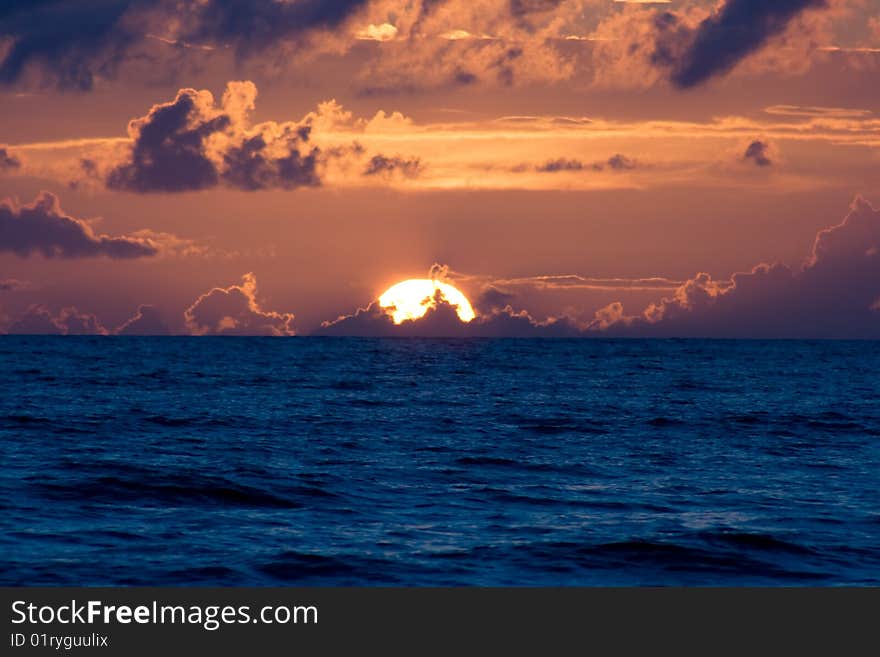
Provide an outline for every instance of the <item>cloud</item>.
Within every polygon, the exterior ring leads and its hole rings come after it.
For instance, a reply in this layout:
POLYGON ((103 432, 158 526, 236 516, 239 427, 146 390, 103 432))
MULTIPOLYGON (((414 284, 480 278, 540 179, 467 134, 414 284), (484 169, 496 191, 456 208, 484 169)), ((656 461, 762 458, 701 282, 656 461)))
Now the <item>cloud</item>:
POLYGON ((742 157, 743 161, 750 161, 760 167, 768 167, 773 165, 773 162, 770 158, 770 146, 766 141, 754 140, 747 147, 742 157))
POLYGON ((130 0, 105 0, 101 2, 73 2, 21 0, 6 0, 0 7, 0 43, 4 37, 10 42, 5 52, 0 48, 0 83, 12 84, 24 77, 31 67, 37 66, 62 89, 87 90, 93 88, 96 76, 111 76, 132 45, 140 39, 136 24, 125 20, 130 9, 159 3, 130 0))
POLYGON ((479 85, 503 87, 541 82, 557 82, 570 79, 577 71, 575 57, 558 47, 564 34, 571 30, 571 25, 583 20, 583 3, 560 0, 485 0, 478 3, 450 0, 445 2, 373 3, 367 9, 371 22, 379 21, 393 10, 396 38, 383 43, 372 50, 357 76, 364 94, 397 93, 421 89, 479 85))
MULTIPOLYGON (((448 302, 440 289, 436 291, 433 300, 422 317, 395 324, 389 308, 382 308, 377 300, 349 315, 343 315, 334 320, 324 322, 316 333, 320 335, 363 337, 427 337, 431 338, 454 337, 570 337, 579 335, 581 328, 567 317, 551 318, 543 322, 536 321, 527 311, 515 311, 508 301, 514 300, 514 295, 488 283, 483 289, 474 306, 477 311, 476 317, 468 322, 461 322, 457 307, 448 302)), ((444 264, 434 263, 429 271, 429 279, 451 283, 456 279, 467 278, 444 264)))
POLYGON ((30 288, 30 283, 16 279, 10 279, 0 279, 0 292, 13 292, 30 288))
POLYGON ((481 313, 485 313, 507 308, 513 302, 516 297, 514 293, 490 284, 485 286, 480 293, 473 304, 474 308, 481 313))
MULTIPOLYGON (((785 175, 747 181, 791 190, 804 185, 850 184, 855 170, 868 175, 873 169, 874 147, 880 146, 880 120, 870 114, 850 117, 823 116, 731 115, 698 121, 666 120, 623 121, 599 117, 543 116, 508 116, 419 123, 395 111, 358 118, 331 99, 297 120, 248 127, 239 118, 249 116, 253 89, 250 84, 234 83, 242 92, 234 103, 212 103, 216 111, 236 118, 229 129, 205 139, 203 148, 195 151, 196 161, 204 161, 210 177, 207 183, 239 189, 298 188, 320 184, 334 188, 393 186, 424 189, 618 189, 686 187, 729 187, 743 182, 749 171, 742 163, 743 152, 756 138, 770 145, 769 158, 778 166, 782 148, 795 152, 799 144, 808 145, 815 157, 787 160, 785 175), (843 146, 857 145, 846 165, 816 168, 816 158, 837 164, 843 146), (592 160, 598 148, 612 157, 592 160), (297 141, 292 156, 289 147, 291 139, 297 141), (248 139, 266 133, 253 144, 248 139)), ((102 184, 109 169, 133 162, 130 139, 70 140, 17 145, 15 152, 23 156, 22 174, 68 182, 74 170, 87 188, 102 184)), ((163 185, 150 185, 160 192, 163 185)))
POLYGON ((626 156, 620 154, 616 154, 607 160, 607 165, 614 170, 630 170, 636 168, 636 161, 626 156))
POLYGON ((397 35, 398 30, 394 25, 387 23, 383 23, 378 25, 374 24, 370 24, 356 33, 356 38, 362 40, 383 42, 393 40, 397 35))
POLYGON ((0 201, 0 252, 11 252, 25 258, 36 252, 46 257, 78 258, 104 256, 117 259, 127 259, 154 256, 159 252, 158 246, 148 240, 131 237, 114 237, 96 234, 88 223, 65 214, 61 208, 59 199, 55 195, 44 191, 39 194, 31 204, 21 205, 11 199, 0 201))
POLYGON ((728 280, 719 281, 702 272, 682 285, 671 296, 651 305, 639 316, 606 317, 604 326, 593 327, 614 334, 648 336, 778 337, 825 338, 880 338, 880 316, 874 308, 880 293, 880 213, 861 197, 857 197, 843 222, 818 232, 811 253, 800 268, 792 268, 782 264, 760 264, 749 271, 735 274, 728 280))
POLYGON ((853 119, 868 118, 872 116, 872 111, 867 109, 814 106, 804 106, 779 104, 766 107, 763 111, 768 114, 773 115, 797 117, 853 119))
POLYGON ((320 152, 318 148, 310 148, 305 145, 308 140, 309 130, 306 126, 293 129, 287 127, 276 133, 266 132, 245 138, 238 144, 227 149, 223 156, 222 180, 231 187, 248 191, 276 188, 283 189, 295 189, 301 187, 318 187, 321 183, 318 168, 320 152), (282 152, 272 155, 270 148, 270 144, 284 143, 282 152))
POLYGON ((195 42, 227 43, 233 45, 240 57, 251 56, 284 42, 295 41, 313 30, 335 28, 355 12, 368 4, 368 0, 298 0, 294 2, 280 2, 276 0, 207 0, 196 5, 188 17, 188 22, 181 32, 181 37, 188 41, 195 42))
POLYGON ((644 8, 645 3, 621 3, 622 9, 606 16, 590 36, 594 46, 593 56, 594 81, 597 85, 614 87, 649 86, 664 79, 680 89, 693 88, 727 74, 753 55, 761 53, 760 61, 753 58, 752 67, 776 73, 787 71, 802 71, 810 65, 811 53, 823 50, 816 44, 831 39, 831 18, 845 15, 851 9, 841 0, 727 0, 711 6, 693 3, 674 8, 644 8))
POLYGON ((134 316, 127 320, 113 331, 114 334, 123 335, 136 335, 149 336, 168 335, 170 332, 161 315, 157 309, 151 305, 140 305, 134 316))
MULTIPOLYGON (((609 60, 606 45, 621 37, 617 50, 624 60, 652 59, 652 66, 679 87, 690 88, 725 73, 796 23, 810 37, 814 36, 802 15, 805 9, 844 5, 842 0, 739 0, 691 2, 671 10, 644 9, 647 5, 669 6, 669 0, 501 0, 416 0, 79 0, 7 0, 0 5, 0 85, 27 82, 55 83, 60 89, 90 90, 102 81, 115 78, 124 66, 141 64, 148 71, 177 72, 186 58, 198 65, 212 53, 232 53, 238 62, 271 62, 269 66, 305 67, 319 54, 342 56, 356 52, 358 67, 354 79, 364 93, 396 93, 427 88, 481 84, 495 86, 568 81, 586 68, 591 57, 600 77, 613 80, 622 69, 609 60), (637 15, 643 24, 632 23, 614 36, 606 31, 623 14, 637 15), (607 24, 590 36, 579 36, 596 15, 607 24), (605 41, 597 58, 591 47, 605 41), (581 41, 588 45, 581 50, 571 47, 581 41)), ((626 75, 641 77, 641 62, 626 75)), ((876 31, 876 20, 866 15, 865 22, 876 31)), ((809 38, 811 50, 824 41, 809 38)), ((846 52, 853 49, 825 46, 846 52)))
POLYGON ((63 335, 107 335, 108 332, 94 315, 81 312, 73 307, 64 308, 55 316, 45 305, 32 305, 16 320, 7 329, 8 334, 63 335))
POLYGON ((380 154, 372 157, 363 172, 365 176, 388 176, 399 175, 405 178, 415 178, 421 173, 423 166, 419 158, 404 158, 400 156, 385 156, 380 154))
POLYGON ((316 334, 330 336, 371 337, 473 338, 530 337, 574 337, 580 335, 580 328, 568 318, 552 318, 545 322, 538 322, 525 311, 516 311, 509 306, 481 314, 466 324, 459 319, 456 308, 438 295, 433 307, 429 308, 424 316, 416 320, 395 324, 388 313, 375 302, 353 313, 322 324, 316 334))
POLYGON ((129 125, 129 134, 133 140, 130 160, 112 169, 107 176, 108 188, 140 192, 197 190, 215 186, 219 180, 219 173, 214 161, 207 156, 207 139, 231 126, 230 116, 215 110, 210 92, 181 89, 173 102, 155 105, 145 117, 131 121, 129 125))
POLYGON ((791 21, 806 9, 826 6, 825 0, 775 0, 771 2, 764 0, 726 0, 721 8, 701 22, 693 34, 689 44, 675 63, 671 79, 678 87, 687 88, 697 86, 713 77, 727 73, 748 55, 760 49, 770 38, 783 32, 791 21))
POLYGON ((673 290, 680 286, 683 282, 661 277, 637 278, 610 278, 588 277, 575 274, 554 274, 527 277, 500 279, 493 279, 491 284, 507 287, 526 287, 540 290, 553 289, 615 290, 649 291, 654 290, 673 290))
POLYGON ((586 167, 582 161, 576 159, 556 158, 558 159, 549 160, 543 164, 537 166, 536 169, 538 172, 549 173, 555 173, 565 171, 581 171, 586 167))
MULTIPOLYGON (((802 264, 794 268, 781 263, 761 264, 721 281, 704 272, 684 281, 656 278, 632 279, 597 279, 571 275, 554 275, 504 279, 487 279, 474 303, 478 317, 467 325, 460 322, 452 306, 440 299, 423 318, 395 326, 387 312, 375 303, 323 325, 318 334, 364 336, 473 337, 670 337, 854 339, 880 339, 880 213, 862 197, 856 198, 844 220, 817 233, 812 250, 802 264), (522 288, 551 289, 657 290, 668 295, 636 314, 626 314, 623 303, 617 300, 596 311, 592 321, 580 323, 562 315, 539 323, 526 311, 511 308, 522 288)), ((482 278, 455 273, 455 279, 476 283, 482 278)))
POLYGON ((478 81, 506 85, 521 81, 570 78, 575 67, 548 42, 562 30, 563 18, 577 19, 580 4, 555 0, 490 0, 478 3, 426 0, 415 2, 372 0, 206 0, 183 2, 176 0, 90 0, 69 3, 58 0, 7 0, 0 8, 0 66, 0 83, 13 84, 32 78, 68 90, 89 91, 101 80, 114 78, 125 63, 143 61, 153 68, 169 66, 157 44, 175 56, 230 49, 240 61, 252 60, 273 50, 295 48, 298 56, 278 58, 286 63, 299 62, 321 51, 341 55, 366 39, 380 46, 359 76, 365 82, 379 80, 379 88, 395 90, 407 85, 466 84, 478 81), (462 40, 453 48, 439 35, 469 32, 481 37, 462 40))
POLYGON ((7 42, 6 48, 0 47, 0 83, 15 84, 32 72, 43 82, 53 82, 59 89, 86 91, 92 89, 98 80, 115 77, 122 63, 146 56, 143 46, 148 37, 179 50, 195 44, 201 49, 230 46, 241 59, 253 56, 284 43, 297 42, 314 30, 334 28, 366 4, 368 0, 297 0, 291 3, 272 0, 206 0, 182 3, 175 0, 84 0, 73 2, 58 0, 6 0, 0 6, 0 46, 7 42))
POLYGON ((597 171, 602 171, 607 167, 613 170, 618 171, 635 169, 637 165, 636 161, 633 159, 621 154, 616 154, 604 161, 599 161, 588 164, 576 159, 559 158, 547 161, 543 164, 536 166, 535 170, 542 173, 553 173, 588 170, 597 171))
POLYGON ((21 162, 19 158, 10 153, 7 146, 0 145, 0 172, 1 172, 13 169, 17 169, 21 167, 21 162))
POLYGON ((318 170, 320 150, 308 144, 311 126, 297 122, 266 122, 250 127, 247 116, 254 109, 257 90, 252 81, 229 82, 220 104, 216 107, 212 93, 205 90, 181 89, 173 101, 153 106, 147 115, 129 123, 129 134, 133 141, 128 158, 107 172, 106 183, 109 188, 143 193, 192 191, 214 187, 221 184, 247 191, 274 188, 292 189, 299 187, 321 185, 318 170))
POLYGON ((558 8, 565 0, 510 0, 510 10, 513 15, 520 18, 529 16, 533 14, 551 11, 558 8))
POLYGON ((248 273, 243 276, 242 283, 224 288, 214 288, 199 296, 193 304, 184 311, 184 318, 187 327, 193 335, 255 335, 290 336, 295 334, 293 325, 294 317, 293 313, 282 313, 264 310, 257 300, 257 281, 253 273, 248 273))

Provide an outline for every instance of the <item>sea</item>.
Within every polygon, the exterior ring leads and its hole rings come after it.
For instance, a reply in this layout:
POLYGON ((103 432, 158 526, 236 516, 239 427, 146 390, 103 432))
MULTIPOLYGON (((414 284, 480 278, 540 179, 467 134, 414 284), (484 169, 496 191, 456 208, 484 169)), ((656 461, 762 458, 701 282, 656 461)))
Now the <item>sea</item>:
POLYGON ((182 337, 2 337, 0 345, 0 583, 8 585, 694 586, 880 585, 880 342, 554 339, 487 340, 182 337))

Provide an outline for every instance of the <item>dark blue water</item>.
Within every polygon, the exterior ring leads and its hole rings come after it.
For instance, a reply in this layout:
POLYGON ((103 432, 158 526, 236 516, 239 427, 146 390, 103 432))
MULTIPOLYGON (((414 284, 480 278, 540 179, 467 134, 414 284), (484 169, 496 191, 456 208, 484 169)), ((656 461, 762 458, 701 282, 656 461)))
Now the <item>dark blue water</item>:
POLYGON ((0 582, 7 584, 151 584, 584 585, 613 584, 824 585, 880 583, 880 342, 791 342, 530 340, 486 341, 208 338, 68 338, 0 337, 0 537, 0 582))

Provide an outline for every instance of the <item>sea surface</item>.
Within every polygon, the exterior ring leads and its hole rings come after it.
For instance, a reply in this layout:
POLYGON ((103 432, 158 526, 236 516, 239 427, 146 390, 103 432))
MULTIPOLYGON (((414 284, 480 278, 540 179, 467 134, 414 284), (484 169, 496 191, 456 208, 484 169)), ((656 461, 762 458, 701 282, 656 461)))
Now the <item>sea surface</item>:
POLYGON ((417 339, 24 337, 0 336, 0 584, 33 585, 880 585, 880 342, 556 340, 423 340, 417 339))

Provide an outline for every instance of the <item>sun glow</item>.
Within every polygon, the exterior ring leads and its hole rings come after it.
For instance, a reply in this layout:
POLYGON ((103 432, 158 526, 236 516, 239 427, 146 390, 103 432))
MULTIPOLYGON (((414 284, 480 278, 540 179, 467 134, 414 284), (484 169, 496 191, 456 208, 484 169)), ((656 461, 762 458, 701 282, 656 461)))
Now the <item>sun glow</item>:
POLYGON ((463 293, 450 284, 430 279, 410 279, 396 284, 381 295, 378 300, 380 306, 389 312, 395 324, 400 324, 405 321, 418 319, 424 316, 428 310, 435 307, 437 296, 456 308, 457 314, 461 321, 467 323, 475 318, 475 313, 470 303, 463 293))

